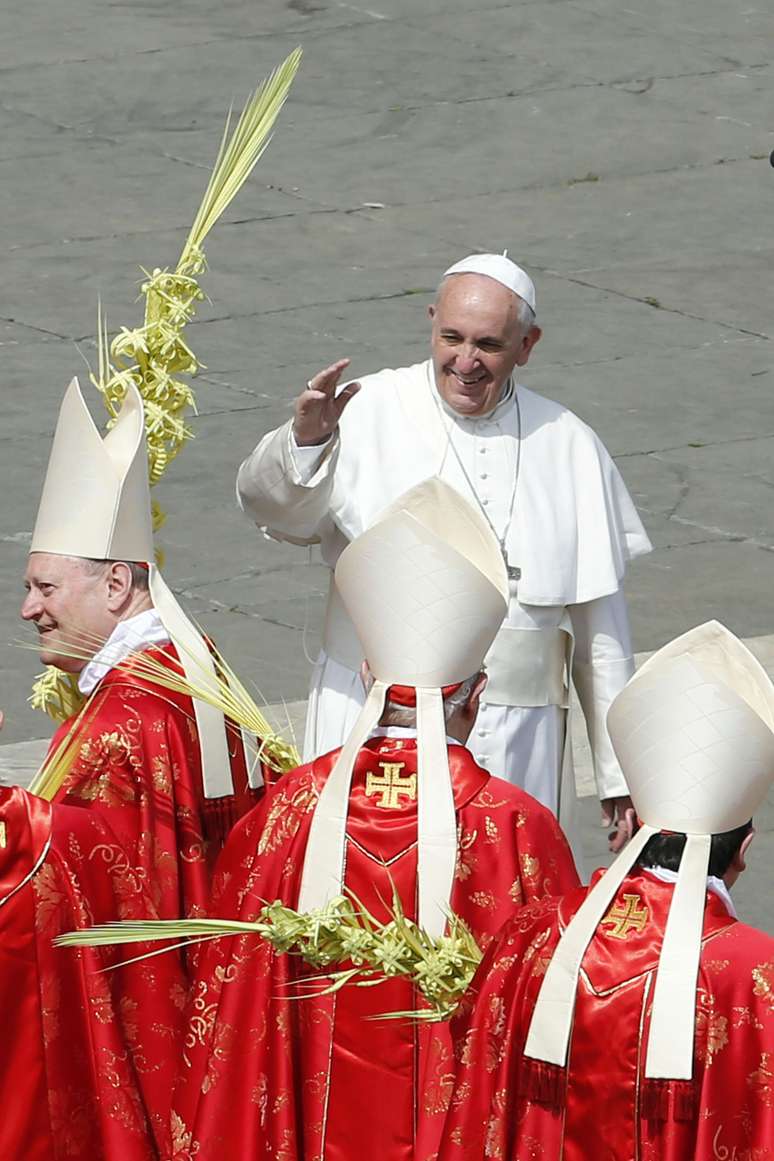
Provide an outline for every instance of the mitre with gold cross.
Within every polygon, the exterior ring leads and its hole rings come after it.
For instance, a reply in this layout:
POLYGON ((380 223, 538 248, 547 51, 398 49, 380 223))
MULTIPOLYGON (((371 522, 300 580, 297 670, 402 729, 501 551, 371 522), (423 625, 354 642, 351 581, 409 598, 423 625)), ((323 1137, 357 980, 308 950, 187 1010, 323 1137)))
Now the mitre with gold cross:
POLYGON ((298 907, 301 912, 321 907, 342 892, 347 812, 356 755, 382 716, 389 688, 399 686, 396 696, 417 703, 417 794, 419 923, 432 935, 444 934, 456 860, 456 821, 443 710, 443 688, 458 684, 478 672, 508 609, 508 580, 499 546, 485 520, 456 491, 437 478, 430 478, 399 497, 340 556, 335 571, 335 585, 360 639, 374 681, 356 724, 341 750, 316 804, 306 851, 298 907))
MULTIPOLYGON (((124 560, 148 565, 150 597, 177 652, 186 676, 193 685, 217 684, 212 654, 204 638, 179 605, 154 562, 154 553, 143 402, 135 385, 129 382, 122 406, 104 437, 98 430, 84 400, 77 378, 72 378, 60 409, 30 551, 102 560, 124 560)), ((225 720, 221 711, 196 697, 194 707, 202 762, 203 784, 207 798, 219 798, 233 793, 225 720)))
POLYGON ((750 651, 720 623, 713 621, 690 630, 661 649, 642 666, 610 706, 607 728, 642 826, 594 886, 563 933, 545 975, 534 1010, 525 1047, 525 1056, 565 1067, 582 958, 600 923, 635 918, 632 909, 616 916, 608 908, 650 837, 662 831, 687 835, 659 957, 645 1063, 646 1078, 686 1080, 692 1079, 696 990, 712 836, 743 826, 761 805, 774 778, 774 685, 750 651))

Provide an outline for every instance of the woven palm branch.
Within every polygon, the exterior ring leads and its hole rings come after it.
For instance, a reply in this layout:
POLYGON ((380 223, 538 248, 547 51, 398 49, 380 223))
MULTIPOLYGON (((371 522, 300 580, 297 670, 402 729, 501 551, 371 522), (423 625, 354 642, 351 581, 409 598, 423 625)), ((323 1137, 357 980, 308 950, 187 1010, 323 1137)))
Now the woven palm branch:
MULTIPOLYGON (((382 924, 352 897, 337 896, 323 908, 303 914, 276 902, 263 907, 258 920, 251 922, 205 919, 116 923, 68 933, 54 940, 59 946, 95 946, 174 940, 174 946, 228 936, 254 934, 268 941, 277 952, 297 955, 329 979, 329 984, 320 989, 320 975, 297 981, 314 986, 297 998, 306 998, 335 992, 350 982, 360 986, 375 986, 389 979, 401 978, 413 984, 427 1002, 428 1007, 402 1012, 385 1013, 382 1018, 403 1018, 431 1022, 450 1018, 471 980, 482 954, 468 926, 457 916, 450 914, 447 935, 433 938, 405 915, 398 894, 394 891, 391 918, 382 924)), ((140 960, 156 952, 135 957, 140 960)))
MULTIPOLYGON (((103 397, 111 419, 117 415, 130 382, 136 385, 144 401, 150 484, 154 486, 187 440, 194 437, 185 417, 196 410, 195 394, 185 377, 195 375, 202 365, 184 340, 184 331, 205 296, 197 277, 207 269, 203 246, 205 238, 242 187, 265 150, 300 63, 302 52, 297 47, 249 98, 230 136, 232 114, 230 110, 210 180, 175 268, 145 269, 140 291, 145 300, 144 325, 133 329, 122 327, 110 343, 106 320, 98 304, 97 335, 98 368, 89 376, 103 397)), ((36 681, 29 701, 33 708, 44 709, 55 721, 62 721, 78 702, 66 679, 50 668, 36 681)), ((153 527, 155 532, 164 524, 165 514, 154 498, 152 502, 153 527)))

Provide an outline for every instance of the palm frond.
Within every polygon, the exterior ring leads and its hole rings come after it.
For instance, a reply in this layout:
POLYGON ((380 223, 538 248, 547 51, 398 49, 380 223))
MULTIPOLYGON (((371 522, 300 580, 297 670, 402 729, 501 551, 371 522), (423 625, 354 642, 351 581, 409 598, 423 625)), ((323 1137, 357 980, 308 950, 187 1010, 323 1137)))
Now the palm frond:
POLYGON ((194 271, 201 269, 196 263, 206 236, 241 188, 268 145, 274 125, 287 97, 301 60, 302 50, 298 46, 284 61, 258 88, 249 98, 229 140, 228 137, 231 117, 229 113, 211 178, 183 249, 178 265, 178 272, 187 272, 192 263, 194 271))
POLYGON ((80 752, 82 739, 95 710, 93 703, 86 701, 75 717, 69 729, 52 752, 46 756, 42 765, 33 778, 28 788, 29 792, 47 800, 52 801, 64 783, 74 763, 80 752))

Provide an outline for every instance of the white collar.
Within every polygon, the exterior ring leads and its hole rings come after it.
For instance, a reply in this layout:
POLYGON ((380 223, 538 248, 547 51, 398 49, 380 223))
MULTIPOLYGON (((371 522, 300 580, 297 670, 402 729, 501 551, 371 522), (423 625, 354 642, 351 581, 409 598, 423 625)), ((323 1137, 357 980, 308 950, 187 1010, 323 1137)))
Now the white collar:
MULTIPOLYGON (((734 919, 739 919, 728 888, 723 880, 715 876, 707 876, 707 889, 717 895, 723 903, 727 911, 734 919)), ((666 883, 676 883, 678 879, 678 872, 666 868, 649 866, 641 868, 647 873, 666 883)))
MULTIPOLYGON (((417 739, 417 732, 416 728, 410 727, 393 726, 377 726, 371 731, 367 740, 385 737, 389 738, 410 739, 417 739)), ((456 739, 452 738, 447 735, 446 738, 447 745, 451 745, 460 746, 465 744, 456 739)))
POLYGON ((168 643, 170 639, 168 631, 162 623, 159 613, 155 608, 150 608, 124 621, 119 622, 106 642, 81 671, 78 680, 78 688, 83 695, 88 696, 110 670, 114 668, 130 654, 150 645, 163 644, 168 643))

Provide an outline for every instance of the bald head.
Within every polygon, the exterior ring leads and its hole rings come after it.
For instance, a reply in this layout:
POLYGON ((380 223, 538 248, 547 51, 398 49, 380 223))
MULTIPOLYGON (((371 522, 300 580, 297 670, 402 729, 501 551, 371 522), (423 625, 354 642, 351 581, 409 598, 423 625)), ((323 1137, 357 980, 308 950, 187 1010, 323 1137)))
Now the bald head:
POLYGON ((431 347, 437 387, 443 399, 458 414, 468 417, 483 415, 493 410, 514 367, 526 364, 533 347, 541 335, 530 307, 515 293, 494 279, 482 274, 466 273, 450 275, 443 279, 434 305, 428 308, 432 324, 431 347))

